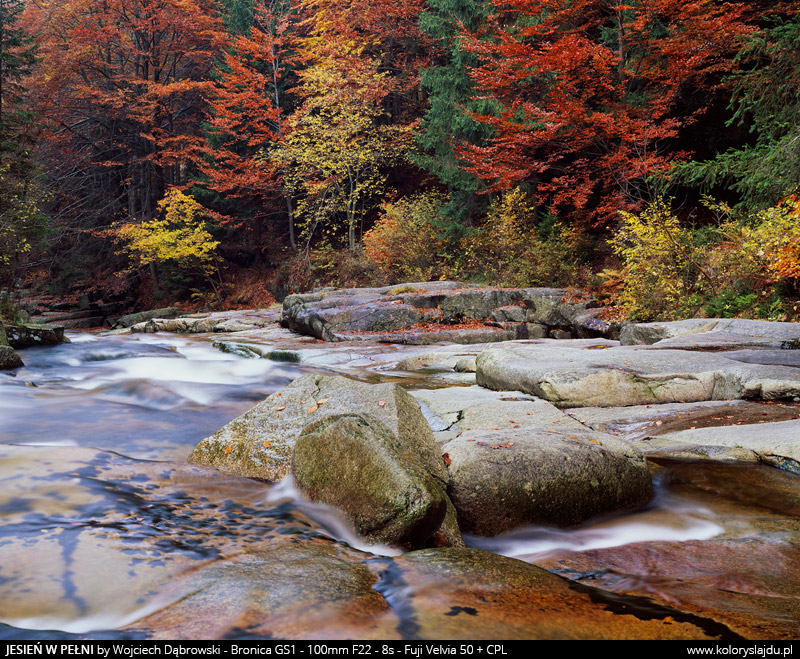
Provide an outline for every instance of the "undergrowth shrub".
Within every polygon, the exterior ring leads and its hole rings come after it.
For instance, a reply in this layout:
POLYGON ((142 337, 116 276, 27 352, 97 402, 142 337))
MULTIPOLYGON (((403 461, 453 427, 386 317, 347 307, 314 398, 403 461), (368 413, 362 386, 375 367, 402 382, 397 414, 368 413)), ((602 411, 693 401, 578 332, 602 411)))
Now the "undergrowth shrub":
POLYGON ((621 225, 616 235, 609 243, 623 262, 622 280, 623 284, 617 301, 632 319, 641 320, 663 319, 670 320, 694 315, 705 298, 706 289, 712 283, 702 280, 708 278, 698 260, 700 253, 695 244, 691 230, 681 226, 678 219, 671 211, 668 201, 662 198, 652 203, 638 214, 620 211, 621 225))
POLYGON ((680 224, 666 200, 660 198, 637 215, 621 212, 622 223, 616 237, 609 243, 624 262, 615 298, 631 318, 640 320, 685 318, 694 315, 702 308, 707 317, 749 316, 776 320, 785 319, 797 309, 789 300, 796 292, 800 269, 800 207, 794 199, 756 213, 741 215, 726 205, 706 199, 704 204, 716 214, 716 223, 694 229, 680 224))
POLYGON ((462 243, 464 258, 463 271, 469 276, 499 285, 520 286, 553 286, 575 284, 579 276, 578 233, 560 222, 554 216, 546 215, 538 221, 534 207, 520 187, 503 192, 489 207, 486 222, 462 243))
POLYGON ((395 283, 407 281, 426 281, 448 278, 452 274, 449 255, 445 253, 446 242, 440 230, 441 219, 440 212, 447 199, 445 195, 434 192, 425 192, 407 197, 395 203, 384 203, 380 217, 372 229, 366 232, 363 239, 365 255, 388 281, 395 283))

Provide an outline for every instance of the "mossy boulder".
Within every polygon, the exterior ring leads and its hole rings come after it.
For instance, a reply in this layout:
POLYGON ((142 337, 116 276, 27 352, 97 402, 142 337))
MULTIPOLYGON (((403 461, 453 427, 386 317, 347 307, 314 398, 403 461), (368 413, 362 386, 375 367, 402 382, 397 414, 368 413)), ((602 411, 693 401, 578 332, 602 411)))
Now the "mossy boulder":
POLYGON ((425 435, 411 436, 402 441, 384 424, 372 415, 345 414, 328 416, 306 427, 297 439, 293 457, 293 472, 298 485, 311 500, 335 506, 343 511, 352 522, 358 534, 372 542, 408 547, 421 547, 441 526, 447 510, 447 497, 441 471, 442 458, 427 444, 425 435))
POLYGON ((6 331, 7 344, 17 349, 39 346, 52 345, 58 345, 64 343, 68 343, 69 339, 64 336, 64 326, 56 325, 16 324, 7 326, 6 331))
MULTIPOLYGON (((374 436, 380 435, 393 448, 381 459, 386 469, 392 469, 401 456, 413 454, 414 459, 407 469, 424 477, 429 488, 435 480, 441 490, 445 506, 445 523, 434 534, 433 545, 463 546, 453 507, 445 496, 448 474, 432 433, 415 399, 396 384, 371 385, 339 376, 304 375, 297 379, 282 391, 272 395, 198 444, 188 458, 190 462, 216 467, 234 474, 269 482, 278 481, 291 472, 296 442, 308 426, 310 435, 329 426, 314 425, 319 421, 343 415, 356 415, 368 420, 369 431, 365 428, 362 434, 365 445, 374 446, 374 436), (384 426, 391 438, 380 428, 379 423, 384 426)), ((391 474, 376 475, 374 469, 369 476, 375 483, 359 484, 364 478, 357 469, 349 474, 348 480, 338 483, 341 488, 378 487, 395 477, 391 474)), ((425 534, 415 532, 414 537, 425 534)))
POLYGON ((18 354, 8 344, 6 333, 4 326, 1 322, 0 325, 0 370, 18 368, 24 365, 18 354))

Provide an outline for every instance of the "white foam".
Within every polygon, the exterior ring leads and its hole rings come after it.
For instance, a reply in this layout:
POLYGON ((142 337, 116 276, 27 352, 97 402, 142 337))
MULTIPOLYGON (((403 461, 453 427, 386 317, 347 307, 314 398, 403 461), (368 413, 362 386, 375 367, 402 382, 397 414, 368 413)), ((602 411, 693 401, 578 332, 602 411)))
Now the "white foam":
POLYGON ((587 551, 645 542, 683 542, 693 540, 707 540, 724 532, 724 528, 720 525, 711 511, 674 496, 667 494, 660 496, 654 508, 572 530, 568 530, 545 527, 526 527, 492 538, 468 537, 468 545, 510 557, 530 559, 543 558, 559 551, 587 551))
POLYGON ((401 550, 387 545, 369 544, 362 538, 357 535, 343 513, 334 507, 309 501, 297 487, 292 475, 288 475, 280 481, 271 486, 265 498, 265 503, 275 505, 286 502, 291 502, 295 508, 320 525, 321 529, 333 538, 361 551, 382 556, 397 556, 402 554, 401 550))

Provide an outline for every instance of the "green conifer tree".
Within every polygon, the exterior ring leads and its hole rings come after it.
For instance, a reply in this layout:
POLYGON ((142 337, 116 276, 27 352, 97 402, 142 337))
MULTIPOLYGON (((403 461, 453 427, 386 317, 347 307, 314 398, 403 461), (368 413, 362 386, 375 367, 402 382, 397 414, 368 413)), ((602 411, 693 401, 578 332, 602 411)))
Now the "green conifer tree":
POLYGON ((461 162, 454 148, 459 142, 479 143, 490 133, 488 128, 475 122, 467 116, 467 112, 487 113, 486 102, 472 99, 474 91, 468 72, 470 65, 474 64, 475 56, 462 50, 461 25, 473 32, 485 21, 489 10, 488 0, 428 0, 429 9, 420 16, 420 28, 437 41, 441 56, 437 65, 425 70, 422 75, 422 82, 429 96, 430 106, 421 123, 415 139, 424 151, 415 157, 417 164, 434 175, 449 189, 450 201, 443 211, 450 221, 449 232, 457 232, 485 203, 477 194, 483 184, 475 175, 460 168, 461 162))

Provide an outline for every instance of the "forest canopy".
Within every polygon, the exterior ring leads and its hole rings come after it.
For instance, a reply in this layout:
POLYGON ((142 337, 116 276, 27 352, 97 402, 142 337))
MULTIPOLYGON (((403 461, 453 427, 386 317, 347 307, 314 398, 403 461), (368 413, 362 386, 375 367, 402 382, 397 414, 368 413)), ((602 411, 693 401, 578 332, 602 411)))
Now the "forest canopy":
POLYGON ((210 305, 254 302, 241 287, 247 273, 258 272, 275 296, 321 284, 391 283, 410 278, 455 278, 497 285, 570 285, 590 290, 637 318, 748 314, 773 318, 794 318, 800 272, 800 146, 800 16, 795 4, 700 0, 147 0, 0 0, 0 286, 11 293, 20 286, 46 285, 53 294, 80 291, 138 302, 200 300, 210 305))

